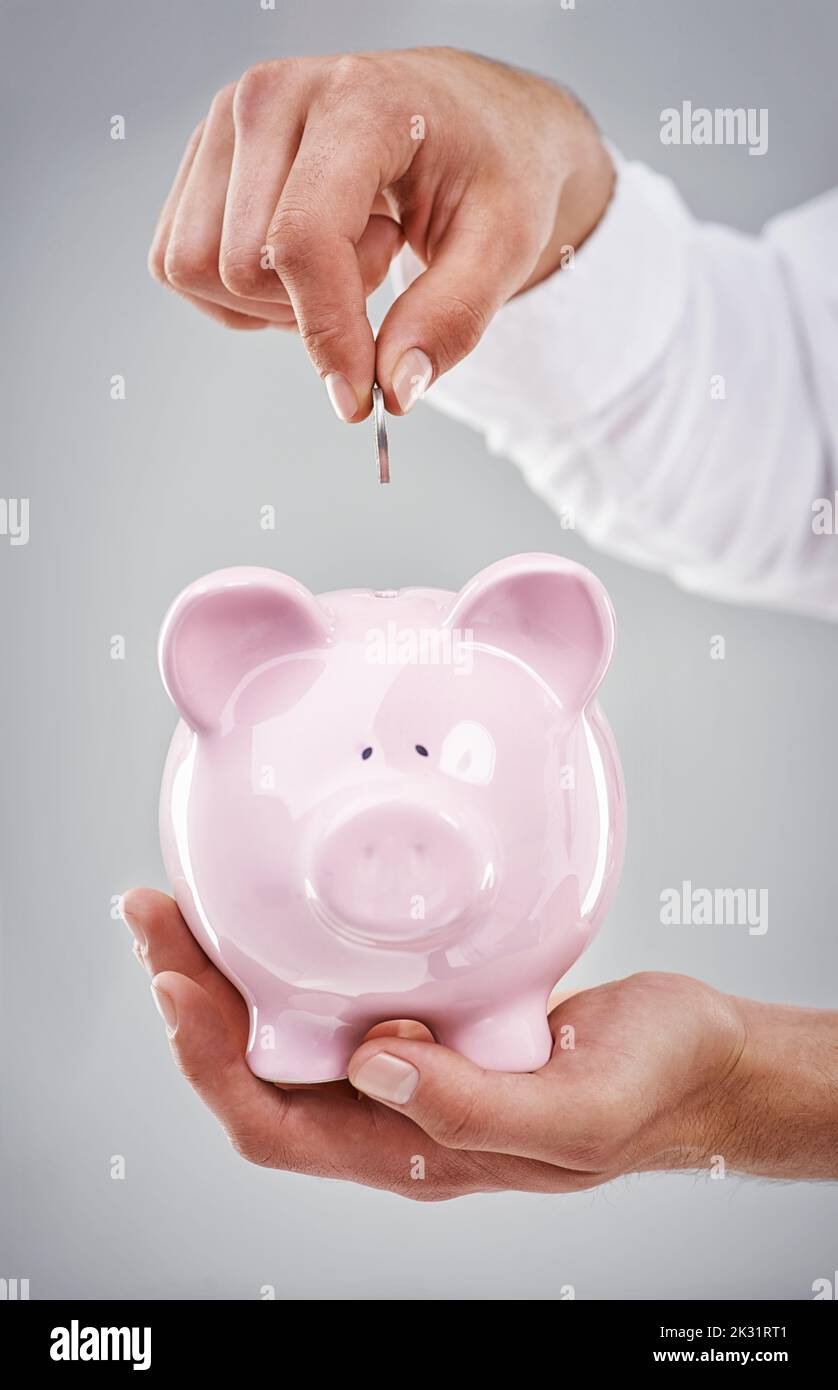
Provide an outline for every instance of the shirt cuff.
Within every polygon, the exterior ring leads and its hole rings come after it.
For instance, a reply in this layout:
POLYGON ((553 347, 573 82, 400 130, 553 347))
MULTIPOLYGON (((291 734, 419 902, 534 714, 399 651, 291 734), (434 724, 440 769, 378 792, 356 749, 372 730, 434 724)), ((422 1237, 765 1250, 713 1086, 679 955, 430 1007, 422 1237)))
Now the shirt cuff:
MULTIPOLYGON (((634 386, 661 357, 682 316, 688 283, 688 242, 693 219, 672 183, 638 162, 627 162, 612 149, 617 175, 614 195, 602 219, 569 264, 535 287, 507 302, 471 354, 430 388, 429 399, 450 414, 491 434, 495 428, 531 438, 545 429, 568 428, 605 408, 634 386)), ((398 294, 425 268, 407 246, 393 264, 392 278, 398 294)))

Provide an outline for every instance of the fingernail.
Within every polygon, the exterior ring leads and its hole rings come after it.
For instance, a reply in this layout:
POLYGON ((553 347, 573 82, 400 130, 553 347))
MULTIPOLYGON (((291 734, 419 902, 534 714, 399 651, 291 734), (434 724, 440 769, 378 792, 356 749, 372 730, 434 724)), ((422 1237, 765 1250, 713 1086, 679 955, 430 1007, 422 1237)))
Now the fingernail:
POLYGON ((175 1031, 177 1024, 177 1014, 174 1002, 170 994, 163 988, 152 982, 151 991, 156 1006, 166 1025, 167 1033, 171 1036, 175 1031))
POLYGON ((125 908, 124 898, 121 898, 118 907, 119 912, 122 919, 129 928, 138 944, 144 948, 147 946, 147 939, 144 931, 142 927, 130 914, 125 908))
POLYGON ((330 401, 338 418, 345 422, 350 421, 356 413, 358 408, 357 398, 354 389, 346 376, 341 373, 329 373, 324 380, 330 401))
POLYGON ((364 1063, 353 1079, 353 1085, 372 1098, 397 1104, 407 1104, 412 1097, 420 1080, 420 1074, 414 1066, 400 1058, 385 1052, 376 1055, 364 1063))
POLYGON ((426 353, 419 348, 410 348, 402 355, 393 371, 392 387, 400 407, 404 413, 408 412, 412 407, 424 394, 430 383, 433 372, 432 364, 426 353))

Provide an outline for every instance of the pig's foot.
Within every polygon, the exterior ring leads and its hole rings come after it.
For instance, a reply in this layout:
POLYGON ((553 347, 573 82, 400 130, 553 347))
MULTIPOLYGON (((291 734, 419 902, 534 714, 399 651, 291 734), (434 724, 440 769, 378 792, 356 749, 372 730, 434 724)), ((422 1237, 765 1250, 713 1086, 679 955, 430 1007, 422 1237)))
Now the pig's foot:
POLYGON ((527 1072, 540 1069, 549 1059, 552 1049, 552 1038, 547 1021, 546 1000, 539 997, 481 1017, 472 1016, 450 1020, 436 1030, 439 1041, 485 1069, 512 1072, 527 1072))
POLYGON ((319 1015, 290 1010, 278 1016, 259 1009, 253 1039, 247 1054, 248 1065, 255 1075, 264 1080, 313 1084, 346 1078, 349 1058, 360 1043, 364 1029, 352 1026, 330 1015, 319 1015))

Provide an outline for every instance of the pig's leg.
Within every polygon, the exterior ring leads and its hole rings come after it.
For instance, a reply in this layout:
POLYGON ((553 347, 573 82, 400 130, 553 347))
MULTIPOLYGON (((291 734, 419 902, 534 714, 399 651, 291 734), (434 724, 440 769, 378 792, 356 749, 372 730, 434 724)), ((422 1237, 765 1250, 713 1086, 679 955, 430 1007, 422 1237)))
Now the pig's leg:
POLYGON ((247 1061, 255 1075, 265 1080, 316 1084, 346 1077, 349 1059, 363 1037, 364 1029, 328 1013, 315 1013, 300 1009, 287 1009, 279 1013, 257 1007, 247 1061))
POLYGON ((524 1072, 537 1070, 548 1062, 552 1048, 552 1037, 547 1021, 546 999, 540 996, 518 1001, 481 1016, 472 1015, 449 1018, 435 1029, 439 1041, 484 1068, 497 1071, 524 1072))

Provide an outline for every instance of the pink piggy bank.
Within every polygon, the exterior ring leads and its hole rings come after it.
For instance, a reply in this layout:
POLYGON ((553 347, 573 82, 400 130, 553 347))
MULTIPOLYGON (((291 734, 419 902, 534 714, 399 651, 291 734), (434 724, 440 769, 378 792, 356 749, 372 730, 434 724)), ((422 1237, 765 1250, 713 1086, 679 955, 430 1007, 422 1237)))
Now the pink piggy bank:
POLYGON ((372 1024, 397 1017, 421 1020, 445 1044, 491 1070, 528 1071, 545 1065, 552 1047, 545 1006, 551 989, 592 939, 616 884, 624 841, 624 791, 613 737, 593 698, 613 654, 614 618, 605 590, 588 570, 550 554, 511 557, 485 569, 456 594, 419 587, 387 592, 348 590, 315 596, 300 584, 267 568, 221 570, 189 586, 175 601, 160 632, 160 666, 165 686, 181 717, 170 748, 161 795, 161 838, 167 872, 181 912, 203 949, 246 998, 252 1019, 246 1057, 254 1074, 269 1080, 320 1082, 345 1077, 350 1056, 372 1024))

